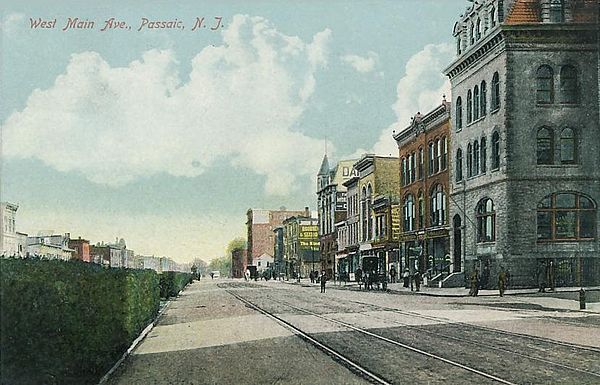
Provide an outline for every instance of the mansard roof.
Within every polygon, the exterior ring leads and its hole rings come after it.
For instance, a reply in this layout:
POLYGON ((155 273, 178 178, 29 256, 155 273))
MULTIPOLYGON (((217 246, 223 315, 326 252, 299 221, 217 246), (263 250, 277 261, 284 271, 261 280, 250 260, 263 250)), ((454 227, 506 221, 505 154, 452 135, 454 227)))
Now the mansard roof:
MULTIPOLYGON (((506 24, 526 24, 539 23, 543 22, 542 17, 542 4, 546 4, 546 0, 515 0, 506 20, 506 24)), ((568 6, 570 15, 569 22, 576 23, 590 23, 597 22, 598 14, 598 0, 563 0, 567 8, 568 6)))

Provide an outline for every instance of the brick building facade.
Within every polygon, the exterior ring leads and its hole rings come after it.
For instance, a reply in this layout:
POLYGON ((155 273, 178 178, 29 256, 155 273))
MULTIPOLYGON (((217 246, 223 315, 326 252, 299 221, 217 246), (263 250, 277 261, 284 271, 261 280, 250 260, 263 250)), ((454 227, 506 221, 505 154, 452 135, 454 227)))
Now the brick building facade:
POLYGON ((449 144, 451 104, 444 100, 441 105, 424 115, 417 113, 408 127, 394 136, 399 149, 400 171, 401 236, 400 234, 402 265, 398 267, 403 270, 411 266, 428 275, 430 278, 443 279, 445 273, 461 271, 461 259, 450 261, 448 210, 448 171, 450 167, 449 156, 450 151, 449 144))
POLYGON ((600 257, 598 204, 600 200, 600 136, 598 104, 598 2, 586 0, 485 0, 473 4, 455 25, 457 58, 445 71, 450 78, 453 98, 453 129, 450 146, 455 163, 450 172, 451 253, 464 261, 463 269, 467 274, 477 266, 481 272, 483 287, 495 287, 499 268, 509 269, 512 286, 536 286, 536 272, 552 260, 556 268, 557 285, 587 285, 600 283, 600 257))
POLYGON ((253 256, 260 256, 264 254, 273 255, 274 247, 274 235, 273 231, 277 226, 281 226, 284 220, 293 216, 303 216, 310 217, 310 212, 308 206, 303 210, 285 210, 284 208, 277 210, 249 209, 247 212, 247 266, 252 264, 253 256))

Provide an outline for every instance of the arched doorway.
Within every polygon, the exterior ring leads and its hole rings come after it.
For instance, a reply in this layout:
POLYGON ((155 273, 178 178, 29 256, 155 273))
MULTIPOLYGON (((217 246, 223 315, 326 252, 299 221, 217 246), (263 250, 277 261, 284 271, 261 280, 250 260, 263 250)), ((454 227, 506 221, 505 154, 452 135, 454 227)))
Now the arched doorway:
POLYGON ((460 272, 462 267, 461 265, 462 257, 462 236, 461 229, 462 223, 460 215, 456 214, 453 219, 453 240, 454 238, 453 245, 453 272, 460 272))

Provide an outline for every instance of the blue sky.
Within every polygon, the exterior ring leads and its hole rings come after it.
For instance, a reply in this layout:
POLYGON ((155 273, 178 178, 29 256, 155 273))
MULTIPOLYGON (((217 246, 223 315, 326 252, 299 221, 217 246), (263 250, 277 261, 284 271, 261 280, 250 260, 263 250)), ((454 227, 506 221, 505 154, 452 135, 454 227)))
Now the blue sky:
POLYGON ((229 239, 245 235, 245 213, 248 208, 315 208, 314 179, 326 147, 334 160, 371 152, 397 155, 391 132, 405 127, 414 113, 435 107, 449 87, 440 72, 453 58, 452 24, 468 3, 461 0, 334 1, 307 1, 294 2, 268 1, 176 2, 106 1, 96 4, 77 2, 2 2, 2 58, 0 119, 3 143, 2 199, 19 203, 17 230, 33 234, 42 231, 66 232, 98 242, 123 237, 137 253, 171 256, 182 262, 198 257, 208 260, 222 254, 229 239), (137 31, 142 19, 183 22, 184 29, 137 31), (61 31, 69 17, 96 21, 95 29, 61 31), (99 31, 110 17, 127 22, 132 30, 99 31), (57 19, 55 29, 31 29, 30 18, 57 19), (209 27, 191 32, 196 17, 204 17, 209 27), (222 27, 211 32, 216 17, 222 17, 222 27))

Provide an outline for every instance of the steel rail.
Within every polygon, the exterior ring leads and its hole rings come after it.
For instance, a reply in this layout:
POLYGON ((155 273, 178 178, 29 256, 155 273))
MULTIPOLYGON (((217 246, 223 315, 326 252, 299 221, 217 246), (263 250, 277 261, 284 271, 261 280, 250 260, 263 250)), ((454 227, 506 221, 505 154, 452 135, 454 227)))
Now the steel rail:
POLYGON ((300 336, 305 340, 338 359, 355 371, 357 371, 362 375, 369 379, 373 383, 385 385, 392 385, 392 383, 375 374, 342 354, 315 339, 290 323, 261 308, 238 294, 226 289, 226 292, 233 296, 253 309, 281 324, 285 327, 291 330, 296 334, 300 336))
POLYGON ((388 338, 339 320, 332 319, 305 309, 299 308, 284 301, 278 300, 280 302, 293 309, 345 327, 381 340, 417 353, 446 363, 460 368, 500 383, 511 385, 516 385, 516 384, 493 375, 462 364, 457 362, 414 347, 388 338))

